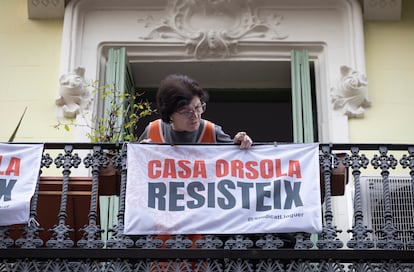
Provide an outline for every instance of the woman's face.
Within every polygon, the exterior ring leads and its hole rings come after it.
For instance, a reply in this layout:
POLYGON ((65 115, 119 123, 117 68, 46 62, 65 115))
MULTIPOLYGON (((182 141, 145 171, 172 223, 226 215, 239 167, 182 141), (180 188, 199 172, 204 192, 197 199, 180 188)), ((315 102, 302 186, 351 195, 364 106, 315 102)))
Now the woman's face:
POLYGON ((179 109, 171 115, 172 126, 175 131, 186 131, 190 132, 198 130, 200 124, 201 116, 204 111, 205 104, 203 104, 198 96, 195 96, 189 104, 179 109))

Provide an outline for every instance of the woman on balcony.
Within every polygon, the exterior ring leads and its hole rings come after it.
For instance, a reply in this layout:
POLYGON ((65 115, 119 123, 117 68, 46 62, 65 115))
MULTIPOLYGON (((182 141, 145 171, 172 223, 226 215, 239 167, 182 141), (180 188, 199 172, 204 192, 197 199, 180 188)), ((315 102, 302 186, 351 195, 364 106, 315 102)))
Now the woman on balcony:
POLYGON ((157 102, 158 108, 161 118, 150 123, 140 137, 138 142, 168 143, 172 144, 189 143, 229 143, 233 142, 240 145, 240 149, 248 149, 252 144, 252 139, 244 132, 238 132, 233 139, 220 128, 222 127, 200 117, 205 111, 209 96, 207 92, 193 79, 185 75, 176 74, 172 74, 163 79, 160 84, 157 94, 157 102))
MULTIPOLYGON (((182 143, 215 143, 219 142, 240 144, 240 149, 246 149, 252 146, 252 139, 244 132, 238 132, 233 139, 220 128, 222 127, 200 117, 205 111, 209 96, 206 90, 200 87, 197 81, 185 75, 176 74, 172 74, 163 79, 160 84, 156 97, 158 108, 161 118, 150 123, 140 137, 138 142, 179 144, 182 143)), ((193 242, 192 248, 195 248, 195 241, 200 238, 200 235, 188 235, 193 242)), ((157 237, 164 242, 168 239, 169 235, 160 235, 157 237)))

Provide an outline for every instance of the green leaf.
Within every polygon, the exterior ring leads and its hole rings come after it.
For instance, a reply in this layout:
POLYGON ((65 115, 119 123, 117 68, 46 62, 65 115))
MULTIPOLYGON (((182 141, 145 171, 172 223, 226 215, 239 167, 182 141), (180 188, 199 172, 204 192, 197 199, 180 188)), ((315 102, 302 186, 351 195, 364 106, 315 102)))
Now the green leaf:
POLYGON ((19 121, 14 131, 13 132, 13 133, 9 139, 8 142, 13 142, 20 126, 22 121, 27 109, 27 107, 25 107, 25 108, 22 115, 21 116, 19 121))

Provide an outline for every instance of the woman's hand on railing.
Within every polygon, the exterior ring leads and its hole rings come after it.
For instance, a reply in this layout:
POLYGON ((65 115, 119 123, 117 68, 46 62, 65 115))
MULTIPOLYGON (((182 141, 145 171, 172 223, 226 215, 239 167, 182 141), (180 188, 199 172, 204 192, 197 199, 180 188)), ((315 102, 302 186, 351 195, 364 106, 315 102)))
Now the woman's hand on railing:
POLYGON ((251 147, 253 142, 252 143, 252 139, 245 133, 247 132, 238 132, 234 137, 234 143, 239 144, 240 144, 240 149, 247 149, 251 147))

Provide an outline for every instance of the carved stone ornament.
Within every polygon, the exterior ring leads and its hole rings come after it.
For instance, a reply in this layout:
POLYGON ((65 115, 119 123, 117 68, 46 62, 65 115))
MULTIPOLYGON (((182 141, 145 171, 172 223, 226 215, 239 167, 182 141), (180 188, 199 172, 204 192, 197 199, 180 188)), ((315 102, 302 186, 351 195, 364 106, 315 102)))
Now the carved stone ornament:
POLYGON ((81 67, 77 67, 72 71, 68 73, 61 76, 59 80, 59 96, 56 100, 56 105, 62 106, 63 116, 67 118, 75 118, 77 114, 89 107, 91 97, 89 91, 86 87, 86 83, 84 77, 85 69, 81 67))
POLYGON ((155 19, 152 15, 139 19, 139 23, 144 23, 144 27, 150 30, 148 34, 141 38, 146 40, 157 39, 177 39, 185 42, 187 54, 194 55, 196 59, 211 58, 223 58, 228 57, 236 53, 238 42, 253 40, 281 40, 285 39, 289 36, 281 33, 279 29, 283 17, 270 11, 266 12, 260 13, 252 8, 250 0, 172 0, 168 3, 173 7, 170 10, 170 14, 167 18, 155 19))
POLYGON ((27 1, 28 9, 28 17, 31 19, 52 19, 61 18, 63 19, 65 7, 65 1, 63 0, 29 0, 27 1))
POLYGON ((346 115, 351 118, 354 117, 363 117, 364 114, 367 107, 371 106, 371 102, 368 98, 367 90, 368 83, 367 76, 347 66, 341 66, 340 70, 341 74, 340 80, 331 88, 331 100, 333 104, 334 109, 342 111, 346 115))

